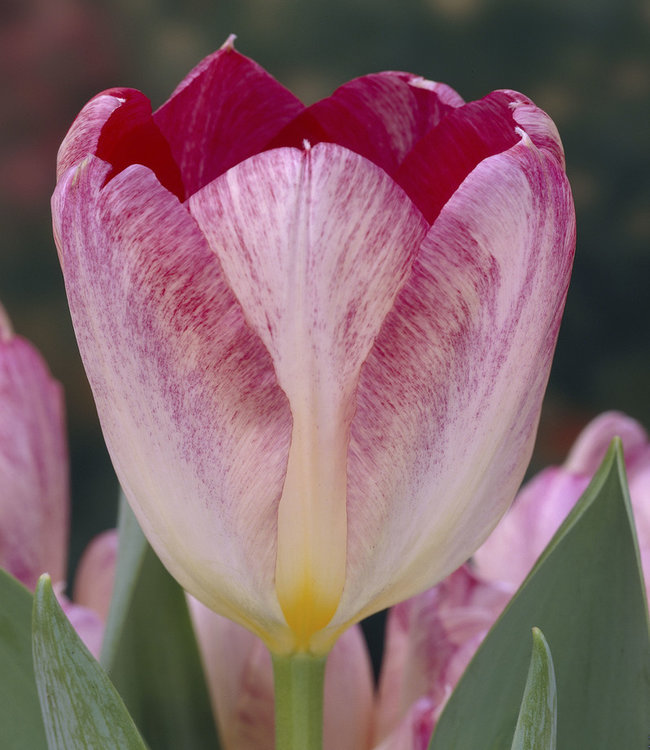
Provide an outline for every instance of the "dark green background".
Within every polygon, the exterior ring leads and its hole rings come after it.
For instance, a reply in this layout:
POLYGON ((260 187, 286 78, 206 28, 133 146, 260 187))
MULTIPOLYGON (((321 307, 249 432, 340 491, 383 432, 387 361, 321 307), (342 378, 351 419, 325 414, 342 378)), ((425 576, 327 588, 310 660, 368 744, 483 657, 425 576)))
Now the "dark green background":
POLYGON ((193 64, 220 45, 231 31, 238 34, 237 48, 259 62, 306 101, 318 99, 349 78, 382 69, 403 69, 452 84, 468 101, 499 87, 521 89, 552 115, 563 137, 578 216, 578 245, 575 269, 542 424, 534 466, 561 460, 578 429, 596 412, 619 407, 650 425, 648 325, 650 321, 650 148, 650 4, 625 0, 311 0, 188 0, 176 2, 161 0, 1 0, 0 13, 0 296, 18 331, 37 344, 66 389, 73 474, 73 561, 91 534, 114 523, 116 489, 74 340, 50 229, 49 196, 53 188, 56 149, 77 112, 100 89, 122 84, 142 89, 158 107, 193 64))

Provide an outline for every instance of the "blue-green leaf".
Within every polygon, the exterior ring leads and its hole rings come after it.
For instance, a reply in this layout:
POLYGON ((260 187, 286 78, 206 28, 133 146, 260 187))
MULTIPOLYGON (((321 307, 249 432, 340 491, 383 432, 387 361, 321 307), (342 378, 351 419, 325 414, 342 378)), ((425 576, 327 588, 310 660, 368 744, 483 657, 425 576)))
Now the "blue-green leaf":
POLYGON ((435 730, 429 750, 454 750, 458 748, 480 748, 484 750, 510 749, 529 662, 526 633, 538 625, 552 646, 559 705, 557 739, 558 750, 611 750, 615 748, 645 748, 650 727, 650 643, 647 606, 626 481, 620 441, 615 441, 589 486, 543 554, 509 606, 488 635, 449 700, 435 730))
POLYGON ((145 750, 145 746, 127 710, 103 669, 91 655, 62 611, 53 592, 49 576, 43 575, 38 582, 34 598, 33 621, 33 654, 36 682, 49 750, 80 750, 118 748, 122 750, 145 750))
POLYGON ((122 492, 120 496, 118 522, 119 542, 112 598, 103 638, 101 656, 100 660, 105 669, 110 673, 117 651, 119 642, 127 617, 136 585, 147 548, 147 542, 134 515, 122 492))
POLYGON ((528 675, 511 750, 555 750, 557 729, 557 695, 554 668, 550 649, 541 631, 537 628, 533 628, 533 647, 528 675))
POLYGON ((1 746, 3 750, 45 750, 46 742, 33 669, 31 628, 32 606, 33 597, 25 587, 5 571, 0 568, 0 726, 1 746))

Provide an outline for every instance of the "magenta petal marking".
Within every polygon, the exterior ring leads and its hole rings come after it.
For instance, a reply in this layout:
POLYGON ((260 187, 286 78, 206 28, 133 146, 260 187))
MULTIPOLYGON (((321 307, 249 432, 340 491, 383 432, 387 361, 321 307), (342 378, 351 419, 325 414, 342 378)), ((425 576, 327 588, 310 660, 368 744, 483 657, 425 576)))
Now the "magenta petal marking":
MULTIPOLYGON (((312 146, 320 142, 332 142, 356 152, 379 166, 392 175, 419 139, 436 126, 452 106, 442 99, 435 84, 405 73, 387 72, 364 76, 343 85, 330 96, 310 106, 299 115, 269 144, 268 148, 287 146, 301 147, 304 140, 308 140, 312 146)), ((443 97, 450 99, 448 92, 443 91, 443 97)))
POLYGON ((180 167, 187 195, 191 195, 235 164, 262 150, 271 139, 292 119, 304 109, 304 105, 292 94, 255 62, 237 52, 230 43, 204 59, 180 84, 167 102, 154 113, 153 118, 169 143, 175 160, 180 167))

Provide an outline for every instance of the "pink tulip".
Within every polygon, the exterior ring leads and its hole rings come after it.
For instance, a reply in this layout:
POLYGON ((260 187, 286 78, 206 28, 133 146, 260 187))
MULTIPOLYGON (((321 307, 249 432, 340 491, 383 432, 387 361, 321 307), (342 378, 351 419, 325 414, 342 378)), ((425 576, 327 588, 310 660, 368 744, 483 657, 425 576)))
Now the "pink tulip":
POLYGON ((375 727, 375 743, 383 750, 414 750, 426 748, 436 722, 455 686, 478 647, 510 598, 508 587, 483 581, 467 565, 463 565, 435 587, 393 607, 388 616, 385 647, 381 670, 375 727))
POLYGON ((551 467, 544 470, 523 487, 511 509, 474 557, 478 572, 487 579, 508 584, 513 592, 521 584, 541 553, 582 493, 600 464, 612 439, 617 436, 622 439, 630 492, 646 586, 650 596, 650 444, 646 432, 638 422, 618 412, 606 412, 594 419, 581 433, 562 467, 551 467))
POLYGON ((60 148, 53 207, 54 229, 76 334, 114 467, 140 524, 160 558, 182 585, 207 606, 251 629, 278 655, 304 650, 322 655, 352 622, 427 588, 455 569, 479 546, 511 502, 529 460, 566 292, 574 246, 574 216, 559 137, 551 119, 520 94, 503 90, 466 105, 449 87, 394 71, 358 78, 308 108, 253 62, 235 51, 231 40, 195 68, 152 116, 147 98, 137 91, 117 88, 98 95, 82 110, 60 148))
POLYGON ((67 443, 65 433, 63 395, 60 384, 52 378, 42 357, 28 341, 14 334, 4 310, 0 306, 0 565, 31 590, 43 572, 49 572, 53 581, 62 581, 66 577, 69 503, 67 443))
MULTIPOLYGON (((68 551, 69 495, 67 442, 65 432, 63 394, 59 383, 52 378, 42 357, 29 342, 14 334, 4 310, 0 305, 0 566, 33 591, 41 573, 50 573, 59 602, 82 639, 94 655, 99 655, 104 626, 101 615, 83 597, 72 603, 64 594, 68 551)), ((98 566, 85 565, 86 577, 96 578, 99 572, 98 566)), ((99 603, 99 591, 95 590, 94 602, 99 603)))

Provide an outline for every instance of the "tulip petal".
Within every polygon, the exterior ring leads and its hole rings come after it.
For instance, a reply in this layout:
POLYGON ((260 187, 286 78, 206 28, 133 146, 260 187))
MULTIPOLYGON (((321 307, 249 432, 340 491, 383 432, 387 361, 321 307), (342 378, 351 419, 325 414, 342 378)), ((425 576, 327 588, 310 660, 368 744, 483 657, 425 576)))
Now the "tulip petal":
POLYGON ((290 414, 266 350, 248 327, 238 305, 224 281, 220 267, 186 208, 144 167, 132 165, 103 186, 109 166, 91 156, 78 169, 69 171, 59 182, 53 200, 54 229, 79 346, 93 391, 107 445, 123 489, 148 539, 164 563, 181 584, 210 607, 258 631, 260 620, 269 639, 286 627, 274 594, 273 575, 276 554, 277 508, 283 482, 290 435, 290 414))
POLYGON ((69 505, 68 460, 64 421, 63 395, 60 385, 51 376, 43 359, 30 343, 12 333, 4 312, 0 306, 0 565, 33 591, 40 575, 47 571, 56 581, 64 580, 66 573, 69 505))
POLYGON ((503 92, 493 92, 480 101, 471 102, 462 107, 451 109, 436 128, 418 142, 402 163, 395 176, 396 181, 402 186, 430 222, 434 221, 442 208, 475 166, 483 159, 506 150, 515 144, 521 137, 516 133, 511 107, 512 99, 503 92))
POLYGON ((116 529, 109 529, 92 539, 84 551, 76 570, 74 586, 74 602, 92 610, 97 613, 103 622, 107 620, 113 589, 118 548, 118 533, 116 529))
POLYGON ((204 59, 180 84, 166 103, 154 113, 154 121, 168 141, 175 159, 181 170, 187 195, 192 194, 235 164, 260 151, 284 126, 304 109, 304 105, 292 94, 256 63, 235 51, 232 40, 228 40, 221 49, 204 59))
POLYGON ((361 367, 398 292, 405 281, 427 225, 403 192, 383 171, 361 157, 336 145, 322 143, 311 149, 278 149, 260 154, 234 168, 190 199, 190 207, 218 258, 248 321, 270 351, 279 383, 289 399, 293 420, 292 439, 279 513, 276 588, 284 612, 301 645, 328 622, 336 609, 345 576, 346 500, 348 428, 354 411, 354 394, 361 367))
POLYGON ((574 247, 574 215, 565 173, 524 135, 518 145, 479 164, 443 209, 424 242, 408 283, 399 295, 362 370, 357 397, 357 412, 351 427, 348 505, 348 579, 339 610, 331 625, 359 615, 357 601, 367 600, 362 616, 424 589, 460 565, 480 544, 512 500, 529 459, 567 287, 574 247))
POLYGON ((398 604, 389 611, 379 687, 375 741, 383 739, 398 725, 408 709, 419 697, 426 696, 431 700, 435 717, 439 716, 448 698, 480 643, 507 603, 511 593, 507 587, 486 582, 477 577, 465 564, 439 584, 404 602, 398 604))
POLYGON ((392 175, 415 144, 430 130, 438 124, 443 116, 453 107, 463 103, 462 99, 448 87, 405 73, 386 72, 360 77, 341 86, 330 96, 308 107, 289 124, 270 144, 269 148, 288 146, 300 147, 305 139, 313 145, 320 142, 334 142, 365 157, 392 175))
POLYGON ((57 157, 57 180, 69 169, 80 162, 87 156, 95 153, 103 126, 115 110, 120 107, 122 100, 110 90, 97 95, 86 104, 73 123, 60 146, 57 157))

